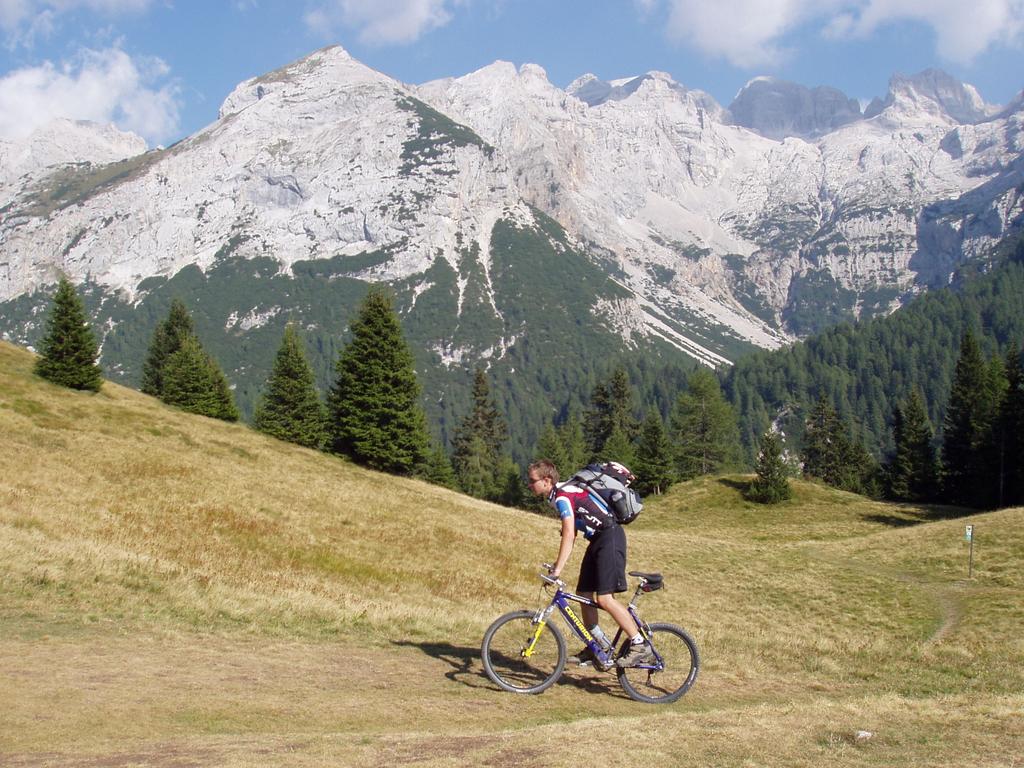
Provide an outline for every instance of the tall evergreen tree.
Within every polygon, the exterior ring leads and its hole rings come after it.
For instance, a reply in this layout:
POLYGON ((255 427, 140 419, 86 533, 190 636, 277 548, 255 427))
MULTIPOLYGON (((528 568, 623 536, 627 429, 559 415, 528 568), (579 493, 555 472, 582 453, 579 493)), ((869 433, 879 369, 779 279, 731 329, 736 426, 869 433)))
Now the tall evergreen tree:
POLYGON ((565 459, 565 468, 558 464, 559 471, 568 476, 582 467, 586 465, 589 456, 589 452, 584 434, 582 421, 577 413, 571 411, 566 420, 557 430, 563 447, 565 459))
POLYGON ((415 374, 413 356, 402 334, 401 327, 389 295, 381 287, 371 287, 351 327, 352 339, 340 352, 335 368, 336 379, 328 398, 330 416, 328 429, 331 450, 372 468, 397 474, 411 474, 426 460, 430 443, 424 413, 419 402, 420 388, 415 374))
POLYGON ((89 326, 83 303, 66 277, 61 277, 48 320, 47 331, 40 345, 40 355, 35 364, 35 373, 45 379, 59 385, 79 390, 98 391, 102 383, 100 367, 96 362, 98 352, 95 338, 89 326))
POLYGON ((276 438, 311 448, 320 448, 326 441, 326 413, 316 388, 314 374, 308 362, 302 341, 294 325, 290 322, 286 328, 262 397, 254 413, 254 426, 259 430, 276 438))
POLYGON ((942 480, 944 499, 950 503, 971 506, 978 504, 979 494, 978 479, 984 474, 980 459, 981 448, 990 425, 985 422, 983 413, 987 375, 980 350, 972 332, 968 330, 962 338, 944 422, 942 450, 942 480))
POLYGON ((455 490, 459 487, 451 462, 443 447, 439 444, 435 444, 428 454, 422 474, 422 479, 432 484, 455 490))
POLYGON ((815 477, 835 486, 839 485, 843 462, 848 452, 847 439, 843 431, 841 422, 835 409, 823 394, 817 401, 806 421, 802 455, 804 477, 815 477))
POLYGON ((780 436, 771 430, 762 436, 756 470, 756 476, 747 493, 747 497, 759 503, 772 504, 791 498, 792 490, 788 478, 788 468, 783 458, 782 443, 780 436))
POLYGON ((627 440, 632 441, 638 433, 639 425, 633 413, 634 405, 634 392, 627 373, 624 367, 618 366, 607 381, 600 383, 593 389, 590 406, 586 413, 584 423, 584 433, 592 457, 597 458, 603 452, 605 444, 617 428, 627 440))
POLYGON ((1006 355, 1006 371, 1007 387, 1001 405, 999 414, 1000 438, 999 464, 1001 477, 999 506, 1016 506, 1024 504, 1024 440, 1024 359, 1024 352, 1012 344, 1006 355))
POLYGON ((226 378, 218 365, 205 351, 196 335, 190 335, 182 342, 181 347, 164 361, 162 373, 162 400, 168 404, 196 414, 227 421, 238 421, 239 414, 226 378))
POLYGON ((802 455, 803 473, 806 477, 815 477, 836 488, 875 497, 881 497, 880 469, 877 462, 861 441, 853 438, 851 426, 845 419, 841 419, 828 399, 823 395, 819 399, 805 423, 805 435, 802 455))
POLYGON ((141 392, 160 398, 163 391, 163 369, 168 357, 178 351, 186 338, 195 335, 194 323, 184 303, 179 298, 173 298, 167 318, 155 328, 144 365, 141 392))
POLYGON ((472 393, 473 405, 471 412, 457 426, 453 439, 453 454, 452 463, 460 484, 468 494, 484 498, 496 497, 506 478, 500 476, 499 463, 508 434, 507 425, 494 403, 485 371, 479 366, 475 371, 472 393), (489 478, 481 476, 489 473, 489 478))
POLYGON ((933 431, 926 412, 920 389, 914 388, 905 403, 898 406, 894 413, 894 433, 895 451, 886 468, 888 495, 892 499, 902 501, 923 502, 932 500, 937 495, 937 464, 933 440, 933 431))
POLYGON ((633 485, 640 494, 659 494, 667 490, 674 480, 674 471, 672 453, 672 446, 666 434, 662 420, 657 411, 651 410, 644 420, 635 453, 635 466, 630 467, 637 478, 633 485))
POLYGON ((615 426, 605 443, 601 451, 597 454, 596 459, 601 462, 614 461, 621 463, 631 468, 635 465, 635 448, 633 442, 627 435, 624 429, 619 426, 615 426))
POLYGON ((497 503, 507 506, 525 508, 529 506, 525 491, 524 478, 523 472, 510 456, 504 454, 500 459, 497 473, 498 483, 498 489, 493 499, 497 503))
POLYGON ((561 478, 565 478, 577 469, 571 467, 559 430, 550 422, 542 432, 537 445, 537 456, 553 463, 557 469, 561 478))
POLYGON ((680 395, 673 410, 672 419, 672 431, 676 446, 676 465, 680 479, 688 479, 721 471, 738 463, 741 449, 736 416, 733 409, 724 398, 717 377, 705 368, 698 368, 689 377, 686 392, 680 395))

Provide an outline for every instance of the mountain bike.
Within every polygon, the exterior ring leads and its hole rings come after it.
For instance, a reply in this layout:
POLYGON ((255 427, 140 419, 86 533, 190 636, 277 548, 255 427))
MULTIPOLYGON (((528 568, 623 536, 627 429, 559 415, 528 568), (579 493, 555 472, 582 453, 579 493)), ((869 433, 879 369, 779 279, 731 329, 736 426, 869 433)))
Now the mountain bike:
POLYGON ((549 620, 556 609, 564 618, 571 632, 582 640, 593 654, 593 666, 602 671, 616 670, 619 683, 632 699, 646 703, 670 703, 676 701, 692 687, 698 675, 700 660, 696 642, 683 628, 669 623, 646 623, 638 614, 637 603, 642 595, 662 588, 665 584, 661 574, 633 571, 629 575, 638 579, 638 584, 627 609, 653 650, 654 662, 626 668, 616 668, 615 660, 628 652, 630 640, 620 628, 607 649, 590 633, 569 603, 598 607, 597 602, 568 591, 564 582, 546 574, 552 566, 545 564, 540 575, 547 593, 554 589, 550 602, 538 611, 522 610, 510 612, 496 619, 485 633, 481 649, 484 668, 488 678, 505 691, 528 694, 539 694, 557 681, 563 673, 567 660, 566 641, 561 632, 549 620))

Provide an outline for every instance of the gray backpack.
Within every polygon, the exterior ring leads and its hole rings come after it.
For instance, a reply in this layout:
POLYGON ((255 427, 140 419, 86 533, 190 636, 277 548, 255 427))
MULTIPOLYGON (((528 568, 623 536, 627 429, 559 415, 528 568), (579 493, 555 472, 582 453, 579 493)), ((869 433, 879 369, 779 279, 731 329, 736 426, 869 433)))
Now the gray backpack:
POLYGON ((620 525, 627 525, 637 518, 642 509, 643 505, 640 495, 628 486, 635 478, 628 468, 617 462, 606 462, 601 464, 590 464, 576 473, 571 481, 584 487, 601 498, 611 511, 620 525))

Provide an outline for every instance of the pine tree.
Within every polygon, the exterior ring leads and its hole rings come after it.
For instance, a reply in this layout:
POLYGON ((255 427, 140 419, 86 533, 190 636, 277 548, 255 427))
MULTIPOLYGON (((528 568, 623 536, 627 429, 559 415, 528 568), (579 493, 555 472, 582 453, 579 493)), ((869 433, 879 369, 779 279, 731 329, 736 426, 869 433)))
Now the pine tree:
POLYGON ((721 471, 739 462, 740 447, 739 434, 735 412, 725 400, 718 381, 714 374, 707 369, 699 368, 689 377, 687 391, 678 397, 672 416, 672 430, 676 445, 676 465, 680 478, 688 479, 721 471))
POLYGON ((578 469, 569 463, 561 435, 553 424, 549 423, 542 432, 538 442, 536 452, 538 457, 545 459, 553 463, 559 472, 560 477, 564 478, 578 469))
POLYGON ((877 498, 882 496, 882 485, 879 465, 861 441, 851 437, 852 430, 848 421, 840 418, 829 400, 823 395, 819 399, 805 423, 804 447, 801 456, 804 477, 814 477, 836 488, 877 498))
POLYGON ((422 479, 432 484, 455 490, 459 488, 457 479, 447 454, 441 445, 437 444, 429 451, 423 470, 422 479))
POLYGON ((933 441, 934 437, 920 390, 914 388, 905 404, 898 405, 894 413, 894 433, 895 451, 886 468, 888 496, 894 500, 918 502, 928 501, 935 497, 937 490, 937 465, 933 441))
POLYGON ((772 504, 791 498, 792 490, 788 478, 788 469, 782 455, 782 442, 779 435, 772 431, 768 431, 762 436, 756 471, 756 478, 751 484, 747 493, 747 497, 759 503, 772 504))
POLYGON ((640 494, 659 494, 667 490, 674 480, 674 473, 672 455, 672 446, 666 434, 660 414, 652 410, 644 420, 635 453, 635 466, 630 467, 637 478, 633 485, 640 494))
POLYGON ((569 475, 586 465, 589 454, 581 418, 575 412, 571 412, 566 420, 558 429, 558 434, 564 451, 565 461, 565 468, 558 464, 559 471, 569 475))
POLYGON ((419 403, 420 388, 415 375, 413 356, 402 334, 401 327, 390 298, 383 288, 371 287, 351 327, 352 339, 340 352, 336 365, 336 379, 328 398, 329 416, 328 432, 331 450, 372 468, 397 474, 411 474, 426 460, 430 443, 424 413, 419 403))
POLYGON ((497 472, 498 484, 498 491, 493 499, 496 503, 511 507, 524 508, 528 506, 525 489, 523 472, 510 456, 504 455, 500 459, 497 472))
POLYGON ((945 500, 950 503, 971 506, 978 502, 979 494, 978 480, 983 474, 979 454, 989 425, 984 422, 982 413, 986 384, 986 373, 980 350, 972 332, 968 330, 962 339, 944 421, 942 451, 942 483, 945 500))
POLYGON ((822 394, 806 421, 802 455, 803 473, 805 477, 814 477, 822 480, 831 485, 838 486, 842 469, 842 463, 848 451, 847 442, 837 413, 826 397, 822 394))
POLYGON ((583 430, 592 457, 597 458, 602 454, 605 444, 617 428, 630 442, 635 438, 639 430, 638 423, 633 414, 634 393, 626 370, 621 366, 612 373, 607 382, 599 383, 592 392, 590 407, 585 416, 583 430))
POLYGON ((320 448, 326 440, 326 414, 316 389, 314 374, 307 360, 302 341, 294 325, 289 323, 286 328, 261 400, 256 408, 253 425, 259 430, 276 438, 311 448, 320 448))
POLYGON ((597 454, 596 459, 600 462, 615 461, 632 468, 636 462, 634 445, 622 427, 616 425, 606 441, 601 451, 597 454))
POLYGON ((1011 345, 1007 353, 1005 363, 1007 386, 999 412, 1000 433, 1001 437, 999 457, 1000 475, 1001 480, 999 506, 1018 506, 1024 503, 1024 430, 1024 351, 1018 349, 1015 345, 1011 345))
POLYGON ((163 322, 159 324, 154 332, 143 368, 143 375, 141 391, 152 396, 161 397, 163 389, 163 369, 168 357, 178 351, 187 337, 195 335, 194 323, 184 303, 176 297, 172 301, 168 316, 163 322))
POLYGON ((453 454, 452 463, 457 477, 464 490, 471 495, 486 498, 498 495, 499 489, 504 483, 498 468, 503 446, 508 436, 507 424, 495 406, 485 371, 479 366, 475 371, 472 393, 473 408, 456 428, 453 440, 453 454), (488 480, 479 475, 489 466, 491 475, 488 480))
POLYGON ((180 349, 169 356, 164 362, 162 373, 162 400, 166 403, 192 413, 228 421, 238 421, 239 414, 226 378, 218 365, 203 349, 197 337, 191 334, 182 343, 180 349))
POLYGON ((100 367, 97 363, 97 344, 88 323, 83 303, 68 280, 62 276, 55 295, 48 320, 47 331, 40 345, 40 355, 35 364, 35 373, 45 379, 59 385, 79 390, 98 391, 102 383, 100 367))

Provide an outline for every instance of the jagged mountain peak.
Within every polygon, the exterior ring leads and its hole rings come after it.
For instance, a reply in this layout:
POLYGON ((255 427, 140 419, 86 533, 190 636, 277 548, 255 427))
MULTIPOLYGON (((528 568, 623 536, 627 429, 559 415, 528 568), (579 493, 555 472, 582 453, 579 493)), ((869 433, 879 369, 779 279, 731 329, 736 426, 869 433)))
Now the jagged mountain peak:
POLYGON ((653 70, 642 75, 605 81, 590 73, 583 75, 570 83, 565 92, 593 108, 612 102, 628 102, 632 100, 659 99, 667 99, 688 104, 689 108, 702 110, 718 119, 722 113, 722 108, 713 97, 701 90, 690 89, 676 81, 669 73, 653 70))
POLYGON ((760 76, 750 80, 739 91, 728 109, 730 122, 755 131, 768 138, 780 140, 793 136, 808 139, 816 138, 862 118, 859 103, 835 88, 820 86, 812 88, 770 76, 760 76))
POLYGON ((0 203, 13 191, 6 186, 20 177, 30 177, 42 171, 61 165, 83 163, 109 163, 138 155, 146 151, 147 145, 144 139, 133 133, 120 130, 112 124, 102 124, 90 121, 58 118, 37 128, 24 138, 0 141, 0 203))
POLYGON ((870 119, 888 112, 890 117, 897 119, 911 119, 942 120, 948 123, 965 125, 981 123, 994 117, 1001 111, 1001 107, 987 104, 973 86, 962 82, 942 70, 931 68, 910 76, 897 73, 890 80, 888 94, 884 100, 874 99, 865 112, 865 117, 870 119))
POLYGON ((402 87, 398 81, 365 65, 353 57, 341 45, 333 45, 322 49, 271 72, 241 82, 223 102, 219 111, 220 119, 236 113, 269 96, 276 94, 294 94, 298 92, 308 92, 312 88, 325 94, 338 88, 365 85, 381 85, 391 88, 402 87))

